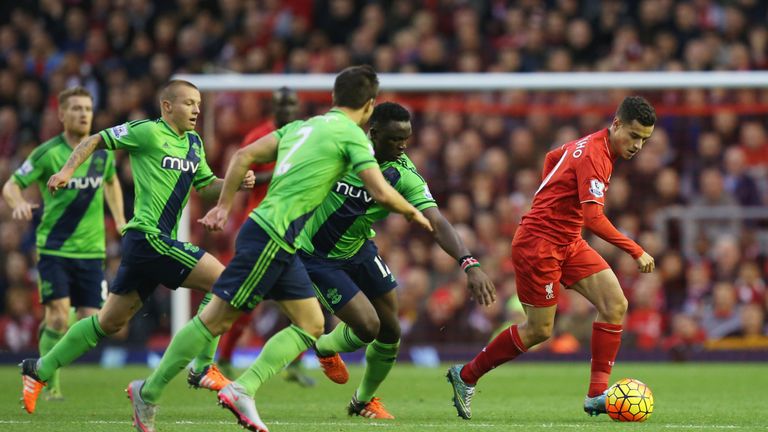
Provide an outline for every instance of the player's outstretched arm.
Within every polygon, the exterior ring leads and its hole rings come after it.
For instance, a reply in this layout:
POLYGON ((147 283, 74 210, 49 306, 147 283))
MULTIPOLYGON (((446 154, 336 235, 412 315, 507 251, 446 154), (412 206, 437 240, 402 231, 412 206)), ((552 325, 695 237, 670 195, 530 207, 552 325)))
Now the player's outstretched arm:
MULTIPOLYGON (((225 180, 217 178, 208 185, 198 191, 202 198, 206 200, 215 200, 220 196, 225 180)), ((252 189, 256 183, 256 176, 252 170, 248 170, 245 174, 239 188, 241 190, 245 190, 252 189)))
POLYGON ((404 215, 408 221, 414 222, 431 232, 433 231, 431 223, 427 220, 421 212, 412 205, 390 185, 383 176, 378 166, 365 169, 357 173, 374 200, 389 210, 404 215))
POLYGON ((2 192, 4 198, 12 209, 12 218, 18 220, 26 220, 28 221, 32 219, 32 211, 40 206, 37 204, 29 203, 23 196, 21 187, 11 178, 4 184, 2 192))
POLYGON ((105 181, 104 186, 104 197, 111 213, 115 221, 115 223, 118 233, 122 233, 122 229, 126 224, 123 195, 120 183, 117 178, 116 174, 109 180, 105 181))
POLYGON ((582 206, 585 227, 601 238, 618 247, 633 257, 636 261, 641 272, 646 273, 652 272, 655 267, 654 259, 640 247, 637 243, 625 236, 614 227, 604 214, 602 205, 592 202, 584 202, 582 206))
POLYGON ((443 250, 459 262, 466 272, 468 279, 468 287, 473 297, 479 304, 486 305, 490 305, 496 301, 496 294, 495 287, 492 281, 480 267, 479 263, 471 254, 452 225, 447 221, 437 207, 433 207, 424 210, 423 214, 430 222, 434 228, 433 237, 443 250), (465 266, 464 260, 472 261, 465 266))
POLYGON ((50 177, 47 185, 52 194, 59 189, 67 185, 74 172, 88 157, 92 155, 95 150, 105 148, 105 144, 99 133, 86 138, 77 145, 63 167, 55 174, 50 177))

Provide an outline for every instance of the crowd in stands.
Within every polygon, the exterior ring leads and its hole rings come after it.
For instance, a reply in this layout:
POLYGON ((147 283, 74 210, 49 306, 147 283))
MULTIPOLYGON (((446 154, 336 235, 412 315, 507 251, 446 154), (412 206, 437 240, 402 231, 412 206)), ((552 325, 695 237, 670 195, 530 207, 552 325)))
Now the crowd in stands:
MULTIPOLYGON (((0 6, 0 181, 4 182, 38 144, 60 132, 55 95, 71 85, 84 85, 95 97, 94 132, 130 120, 158 116, 155 90, 174 73, 334 73, 352 64, 370 63, 380 72, 507 72, 760 70, 768 66, 768 5, 762 1, 582 0, 539 1, 415 0, 181 0, 162 2, 146 0, 42 0, 30 2, 3 2, 0 6)), ((768 209, 768 90, 691 90, 644 92, 660 114, 653 137, 632 162, 618 161, 607 194, 606 213, 618 228, 639 242, 657 261, 656 273, 640 275, 631 257, 585 232, 590 242, 612 265, 630 302, 623 343, 641 350, 662 349, 681 357, 694 350, 767 346, 768 216, 741 219, 742 209, 768 209)), ((425 177, 442 210, 495 281, 500 301, 486 309, 470 301, 459 266, 428 237, 395 215, 377 227, 376 243, 398 281, 404 339, 411 344, 484 343, 504 322, 521 320, 522 308, 516 297, 509 242, 540 181, 542 156, 553 147, 609 125, 613 108, 630 91, 594 92, 540 92, 504 91, 480 94, 382 95, 382 99, 399 100, 414 112, 414 132, 408 154, 425 177)), ((33 225, 12 220, 7 204, 0 201, 0 350, 36 350, 36 332, 42 309, 37 303, 33 225)), ((232 92, 206 97, 203 103, 215 105, 214 130, 203 131, 211 166, 223 177, 227 159, 248 130, 268 117, 267 95, 232 92)), ((563 291, 554 338, 544 349, 568 353, 588 347, 594 310, 579 294, 563 291)), ((159 289, 119 340, 139 344, 168 333, 169 290, 159 289)), ((233 225, 225 235, 208 235, 193 226, 194 241, 226 261, 237 227, 233 225)), ((132 212, 133 188, 127 154, 118 154, 118 171, 126 196, 126 212, 132 212)), ((114 277, 120 254, 119 235, 109 220, 107 274, 114 277)), ((326 95, 300 94, 304 117, 323 111, 330 103, 326 95)), ((194 212, 201 213, 207 204, 193 201, 194 212)), ((33 187, 28 189, 29 199, 40 200, 33 187)), ((263 328, 257 315, 255 329, 263 328)))

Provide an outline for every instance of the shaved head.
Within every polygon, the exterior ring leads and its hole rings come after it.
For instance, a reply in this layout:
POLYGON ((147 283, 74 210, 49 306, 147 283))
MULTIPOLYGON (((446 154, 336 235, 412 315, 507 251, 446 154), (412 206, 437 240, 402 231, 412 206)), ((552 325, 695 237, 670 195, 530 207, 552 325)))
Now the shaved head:
POLYGON ((174 79, 169 81, 164 85, 159 94, 160 101, 166 100, 172 102, 174 101, 176 97, 177 89, 181 87, 187 87, 192 88, 199 91, 197 87, 189 81, 183 80, 174 79))

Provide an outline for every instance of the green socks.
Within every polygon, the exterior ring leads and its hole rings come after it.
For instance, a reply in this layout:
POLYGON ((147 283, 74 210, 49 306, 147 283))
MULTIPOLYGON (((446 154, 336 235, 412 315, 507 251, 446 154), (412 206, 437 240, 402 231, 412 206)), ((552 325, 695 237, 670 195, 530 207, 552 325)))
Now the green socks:
POLYGON ((236 381, 245 388, 250 395, 254 395, 261 385, 281 370, 301 353, 307 349, 316 341, 314 337, 296 325, 291 325, 274 335, 267 341, 258 357, 253 363, 236 381))
POLYGON ((346 323, 340 322, 331 333, 322 335, 316 342, 316 350, 319 356, 330 356, 342 352, 353 352, 365 346, 367 344, 356 336, 352 330, 346 323))
POLYGON ((199 316, 195 316, 192 320, 185 325, 173 338, 158 366, 146 380, 141 391, 141 396, 146 402, 156 404, 166 385, 188 365, 193 358, 197 355, 215 339, 199 318, 199 316))
POLYGON ((372 399, 377 389, 387 376, 394 365, 399 351, 399 341, 393 344, 386 344, 375 339, 366 349, 366 366, 363 378, 356 392, 357 400, 367 402, 372 399))
POLYGON ((106 336, 102 329, 100 328, 97 315, 82 319, 74 324, 69 330, 38 362, 37 372, 40 379, 47 382, 53 377, 56 370, 69 364, 93 348, 106 336))
MULTIPOLYGON (((194 362, 193 369, 195 373, 199 373, 214 362, 215 355, 219 341, 220 335, 212 339, 208 344, 197 356, 194 362)), ((197 315, 201 313, 204 308, 210 301, 213 295, 212 293, 206 293, 198 308, 197 315)))
MULTIPOLYGON (((43 324, 39 337, 39 351, 41 356, 45 356, 56 344, 59 340, 63 338, 64 334, 59 332, 44 325, 43 324)), ((60 372, 57 368, 48 381, 47 390, 52 393, 60 393, 60 378, 59 380, 60 372)))

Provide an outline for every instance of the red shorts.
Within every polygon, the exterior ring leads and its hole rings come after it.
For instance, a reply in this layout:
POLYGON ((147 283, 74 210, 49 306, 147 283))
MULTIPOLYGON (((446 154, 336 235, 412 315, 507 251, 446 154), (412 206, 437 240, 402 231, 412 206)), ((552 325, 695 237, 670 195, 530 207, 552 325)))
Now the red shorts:
POLYGON ((516 231, 512 244, 512 256, 519 300, 524 304, 536 307, 548 307, 557 304, 560 282, 567 288, 585 278, 606 269, 610 268, 606 261, 582 238, 567 245, 558 245, 530 233, 522 226, 516 231))

